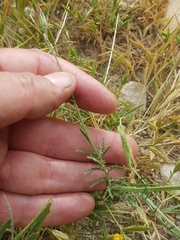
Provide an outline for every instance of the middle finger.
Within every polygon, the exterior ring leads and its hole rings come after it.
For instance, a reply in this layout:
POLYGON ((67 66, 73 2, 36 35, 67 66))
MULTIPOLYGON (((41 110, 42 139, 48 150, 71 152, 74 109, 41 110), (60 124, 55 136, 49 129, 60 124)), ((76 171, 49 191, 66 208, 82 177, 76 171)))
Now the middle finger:
MULTIPOLYGON (((0 173, 0 188, 3 190, 15 193, 31 195, 40 194, 66 193, 71 192, 96 191, 104 189, 106 185, 105 183, 101 183, 90 189, 90 185, 97 180, 105 176, 102 171, 93 171, 87 174, 84 174, 86 170, 87 170, 93 167, 97 167, 97 164, 88 162, 81 162, 62 160, 53 159, 39 155, 34 153, 17 151, 9 151, 3 165, 1 166, 0 173)), ((110 175, 114 178, 120 177, 123 175, 123 171, 115 169, 111 171, 110 175)))
MULTIPOLYGON (((78 124, 74 124, 57 119, 45 117, 46 118, 42 118, 33 120, 23 120, 17 123, 12 125, 10 129, 9 144, 10 149, 14 150, 27 151, 54 158, 59 159, 63 159, 79 161, 87 161, 86 155, 81 153, 77 152, 77 150, 85 150, 92 151, 91 146, 80 131, 80 127, 78 124)), ((113 164, 124 165, 126 161, 125 155, 123 150, 120 136, 118 133, 106 131, 105 130, 89 128, 89 134, 94 144, 98 149, 104 139, 105 148, 111 146, 107 153, 105 154, 104 159, 107 163, 113 164)), ((137 145, 135 141, 127 135, 127 139, 134 155, 137 155, 137 145)))

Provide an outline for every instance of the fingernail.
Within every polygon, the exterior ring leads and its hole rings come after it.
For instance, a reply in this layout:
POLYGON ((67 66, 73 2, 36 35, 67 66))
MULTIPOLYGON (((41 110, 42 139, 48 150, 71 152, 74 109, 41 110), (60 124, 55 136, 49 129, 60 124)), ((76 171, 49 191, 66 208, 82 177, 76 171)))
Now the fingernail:
POLYGON ((45 76, 44 77, 46 78, 54 84, 59 88, 63 89, 71 87, 74 81, 74 77, 71 74, 62 72, 57 72, 55 73, 49 74, 45 76))

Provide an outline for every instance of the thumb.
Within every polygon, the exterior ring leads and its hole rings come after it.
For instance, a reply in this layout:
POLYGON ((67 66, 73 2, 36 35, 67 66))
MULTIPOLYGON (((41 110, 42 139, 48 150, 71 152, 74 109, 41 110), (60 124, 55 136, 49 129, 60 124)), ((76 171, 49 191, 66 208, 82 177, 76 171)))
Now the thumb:
POLYGON ((55 109, 61 104, 67 100, 73 93, 75 89, 76 85, 75 79, 71 74, 63 72, 58 72, 54 73, 44 76, 35 75, 31 73, 17 73, 1 72, 0 75, 0 128, 6 126, 24 118, 32 119, 41 117, 46 115, 55 109))

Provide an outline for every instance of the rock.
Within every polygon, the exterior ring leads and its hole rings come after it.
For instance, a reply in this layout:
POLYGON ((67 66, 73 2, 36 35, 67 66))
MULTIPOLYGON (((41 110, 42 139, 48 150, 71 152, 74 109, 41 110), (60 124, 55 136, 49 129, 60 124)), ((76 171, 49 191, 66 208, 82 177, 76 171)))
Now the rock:
POLYGON ((25 32, 24 28, 20 28, 22 27, 18 28, 18 31, 22 36, 25 32))
POLYGON ((166 12, 165 17, 172 19, 169 26, 168 27, 170 31, 171 32, 175 30, 179 25, 180 27, 180 1, 178 0, 169 0, 168 3, 166 12))
POLYGON ((146 109, 146 91, 143 85, 140 83, 134 81, 130 81, 132 82, 125 83, 122 88, 121 90, 121 94, 119 100, 124 102, 128 104, 132 104, 132 107, 136 107, 137 106, 142 105, 140 109, 143 113, 146 109))
MULTIPOLYGON (((167 182, 168 181, 173 185, 177 185, 179 184, 180 186, 180 171, 178 171, 174 174, 173 175, 171 178, 170 177, 173 171, 176 165, 174 164, 166 164, 162 165, 160 169, 160 173, 162 180, 167 182), (170 178, 170 180, 168 179, 170 178)), ((173 191, 173 194, 178 195, 180 195, 180 190, 177 190, 173 191)))

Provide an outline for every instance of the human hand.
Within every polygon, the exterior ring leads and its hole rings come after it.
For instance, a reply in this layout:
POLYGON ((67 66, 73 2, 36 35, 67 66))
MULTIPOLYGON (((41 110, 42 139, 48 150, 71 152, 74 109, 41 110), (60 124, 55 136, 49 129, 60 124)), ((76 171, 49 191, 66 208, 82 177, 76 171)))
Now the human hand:
MULTIPOLYGON (((38 50, 6 49, 0 49, 0 56, 0 129, 0 203, 1 209, 0 220, 0 224, 9 219, 9 214, 7 205, 3 196, 5 194, 11 207, 15 225, 23 227, 43 208, 51 197, 53 200, 50 214, 46 217, 45 225, 51 226, 64 224, 76 221, 88 215, 94 209, 94 198, 87 192, 104 189, 106 184, 102 183, 91 189, 89 188, 91 183, 104 176, 101 172, 97 171, 84 175, 84 172, 88 169, 97 165, 89 161, 84 154, 76 152, 76 150, 91 150, 89 145, 79 130, 79 126, 71 123, 56 119, 44 117, 51 112, 68 99, 73 93, 79 107, 86 110, 107 114, 115 110, 116 106, 116 101, 112 94, 96 80, 63 59, 59 59, 61 67, 64 72, 59 72, 59 67, 54 57, 38 50)), ((90 128, 89 131, 91 137, 96 146, 102 143, 102 139, 104 138, 106 146, 112 146, 105 156, 107 165, 114 164, 124 165, 125 159, 119 134, 102 130, 90 128)), ((137 146, 134 140, 128 137, 128 140, 134 155, 137 155, 137 146)), ((124 173, 118 170, 112 170, 110 175, 114 178, 122 176, 124 173)))

